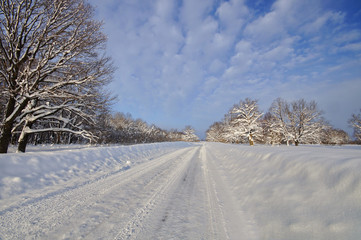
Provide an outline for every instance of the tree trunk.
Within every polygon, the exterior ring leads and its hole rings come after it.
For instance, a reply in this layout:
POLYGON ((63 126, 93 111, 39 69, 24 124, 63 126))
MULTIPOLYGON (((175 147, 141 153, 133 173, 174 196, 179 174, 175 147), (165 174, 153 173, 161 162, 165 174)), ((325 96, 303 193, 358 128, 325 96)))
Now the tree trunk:
POLYGON ((24 126, 21 134, 18 141, 18 152, 22 152, 25 153, 29 135, 26 131, 27 128, 31 128, 31 127, 33 124, 33 122, 29 122, 27 121, 24 126))
POLYGON ((61 144, 61 134, 63 133, 59 132, 56 132, 58 133, 55 133, 56 138, 55 143, 57 144, 61 144))
POLYGON ((0 153, 7 153, 9 144, 11 140, 11 138, 12 122, 6 122, 1 130, 2 132, 0 139, 0 153))
POLYGON ((298 146, 299 145, 299 141, 297 139, 295 142, 295 146, 298 146))
POLYGON ((0 153, 7 153, 9 144, 11 140, 12 133, 11 133, 13 125, 13 120, 8 120, 7 122, 7 118, 13 113, 15 106, 16 101, 15 100, 13 97, 10 97, 8 102, 4 119, 4 124, 1 130, 0 143, 0 153))
POLYGON ((248 136, 250 146, 253 146, 254 144, 252 134, 249 134, 249 138, 248 136))
POLYGON ((28 135, 28 133, 24 133, 24 136, 23 134, 22 138, 19 139, 18 146, 18 152, 22 152, 25 153, 28 140, 29 133, 28 135))

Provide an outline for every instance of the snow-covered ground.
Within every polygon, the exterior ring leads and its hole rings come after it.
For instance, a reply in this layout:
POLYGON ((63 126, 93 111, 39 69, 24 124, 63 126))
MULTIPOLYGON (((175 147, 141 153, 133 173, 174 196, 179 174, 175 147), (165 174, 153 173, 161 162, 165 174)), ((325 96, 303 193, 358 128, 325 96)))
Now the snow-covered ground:
POLYGON ((13 153, 0 155, 0 239, 361 239, 361 146, 328 147, 324 146, 275 147, 234 145, 215 143, 188 143, 178 142, 123 146, 98 147, 64 146, 30 147, 28 154, 13 153))

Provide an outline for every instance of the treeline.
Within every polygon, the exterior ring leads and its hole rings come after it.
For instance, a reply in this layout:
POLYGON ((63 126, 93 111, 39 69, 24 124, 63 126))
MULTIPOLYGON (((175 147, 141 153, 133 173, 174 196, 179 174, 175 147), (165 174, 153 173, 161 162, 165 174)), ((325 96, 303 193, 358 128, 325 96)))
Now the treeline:
MULTIPOLYGON (((128 144, 147 143, 171 141, 199 141, 194 129, 190 126, 186 126, 184 130, 180 131, 176 129, 166 130, 160 128, 153 124, 150 125, 141 119, 133 119, 132 114, 117 113, 113 114, 108 113, 97 116, 96 124, 83 125, 83 127, 89 134, 93 135, 95 140, 91 141, 79 134, 77 134, 67 131, 41 131, 28 134, 27 143, 35 145, 40 144, 83 144, 87 143, 108 144, 128 144)), ((54 126, 59 123, 52 121, 47 121, 43 120, 37 122, 34 128, 39 129, 43 129, 50 125, 54 126), (43 124, 46 126, 39 126, 43 124)), ((12 144, 17 145, 20 133, 21 132, 15 132, 12 136, 12 144)))
POLYGON ((123 144, 140 143, 165 142, 166 141, 191 141, 189 142, 199 141, 194 129, 190 126, 186 126, 184 130, 178 131, 177 129, 167 130, 162 129, 153 124, 150 125, 141 119, 133 119, 130 114, 116 113, 114 114, 107 114, 102 121, 101 131, 99 131, 99 138, 98 142, 103 143, 119 143, 123 144))
MULTIPOLYGON (((319 109, 315 101, 308 101, 301 99, 295 101, 289 102, 280 98, 275 99, 266 113, 260 111, 257 100, 246 98, 233 106, 225 115, 224 119, 211 125, 206 133, 206 140, 214 142, 235 143, 248 143, 252 146, 254 143, 265 144, 292 144, 296 145, 303 144, 342 144, 349 143, 350 139, 347 133, 342 130, 333 128, 323 117, 323 112, 319 109)), ((355 128, 355 137, 361 140, 360 129, 355 126, 361 126, 361 116, 354 114, 349 122, 355 128)))

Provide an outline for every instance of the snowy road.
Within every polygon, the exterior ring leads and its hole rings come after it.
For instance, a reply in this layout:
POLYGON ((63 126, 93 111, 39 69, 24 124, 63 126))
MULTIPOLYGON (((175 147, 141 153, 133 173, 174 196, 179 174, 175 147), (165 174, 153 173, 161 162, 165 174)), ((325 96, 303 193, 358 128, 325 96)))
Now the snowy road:
POLYGON ((38 149, 25 154, 0 155, 0 239, 221 239, 277 239, 282 240, 295 239, 361 239, 361 146, 330 147, 326 146, 275 147, 267 146, 248 146, 214 143, 183 143, 179 142, 107 147, 93 147, 77 149, 45 151, 38 149))
MULTIPOLYGON (((218 174, 212 158, 208 155, 203 145, 196 145, 168 153, 150 161, 136 166, 126 171, 116 171, 99 178, 55 191, 27 199, 21 202, 15 202, 0 211, 1 220, 0 231, 2 239, 133 239, 239 239, 246 234, 247 221, 232 202, 232 197, 223 181, 218 174)), ((251 239, 248 233, 244 239, 251 239)))

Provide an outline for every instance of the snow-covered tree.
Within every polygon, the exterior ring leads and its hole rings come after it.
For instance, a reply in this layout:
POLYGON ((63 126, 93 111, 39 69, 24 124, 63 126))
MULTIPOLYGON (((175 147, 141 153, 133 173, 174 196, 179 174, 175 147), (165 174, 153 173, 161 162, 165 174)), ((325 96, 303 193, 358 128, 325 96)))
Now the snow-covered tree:
POLYGON ((350 141, 349 135, 343 130, 339 129, 335 129, 331 127, 327 127, 329 128, 324 129, 322 138, 322 143, 325 144, 337 145, 346 144, 350 141))
MULTIPOLYGON (((361 113, 358 114, 352 114, 352 115, 349 121, 350 126, 353 128, 354 132, 354 136, 357 140, 361 141, 361 113)), ((361 112, 361 108, 360 111, 361 112)))
POLYGON ((322 131, 327 125, 324 121, 322 117, 322 111, 318 110, 317 104, 315 101, 307 102, 303 99, 291 102, 292 110, 288 112, 291 125, 290 125, 292 137, 296 146, 301 142, 306 143, 321 143, 322 131))
POLYGON ((260 125, 260 117, 264 114, 259 111, 258 106, 257 100, 252 100, 246 97, 245 101, 241 100, 239 104, 233 107, 230 112, 231 117, 230 122, 230 127, 229 131, 233 132, 233 134, 241 139, 247 138, 250 145, 254 145, 254 138, 258 139, 262 137, 262 133, 260 125))
MULTIPOLYGON (((84 102, 85 103, 78 102, 74 103, 72 98, 67 98, 63 102, 53 103, 43 103, 37 104, 36 98, 28 103, 28 106, 18 118, 20 121, 12 128, 15 133, 17 128, 21 128, 18 140, 18 151, 25 152, 27 142, 29 134, 32 134, 48 132, 57 132, 59 137, 60 138, 60 133, 65 133, 78 135, 89 140, 95 141, 97 137, 90 131, 89 127, 97 125, 93 117, 97 114, 93 109, 100 108, 99 104, 96 104, 95 100, 84 102)), ((57 140, 56 143, 60 143, 60 139, 57 140)))
POLYGON ((322 112, 318 110, 317 105, 315 101, 307 102, 303 99, 298 100, 291 102, 291 104, 279 98, 272 103, 270 111, 275 120, 272 126, 272 131, 282 134, 283 140, 289 143, 289 141, 293 141, 297 147, 299 143, 321 143, 322 133, 323 130, 326 125, 322 118, 322 112))
POLYGON ((270 128, 270 131, 274 134, 280 135, 282 137, 281 141, 285 141, 289 146, 289 141, 290 141, 292 137, 290 132, 290 122, 288 118, 289 104, 284 100, 280 98, 277 98, 272 104, 270 108, 270 112, 272 116, 272 122, 271 120, 269 124, 270 128))
POLYGON ((281 144, 283 140, 283 137, 279 130, 275 124, 276 120, 274 116, 269 112, 267 112, 262 118, 260 121, 261 123, 261 127, 263 131, 263 139, 265 144, 270 144, 274 145, 277 144, 281 144))
POLYGON ((216 122, 212 124, 206 132, 206 141, 213 142, 226 142, 225 137, 224 139, 225 128, 225 124, 222 122, 216 122))
POLYGON ((170 141, 183 141, 183 132, 179 131, 176 129, 172 129, 167 132, 167 139, 170 141))
MULTIPOLYGON (((47 115, 57 107, 57 103, 67 106, 62 110, 71 109, 72 114, 89 114, 88 119, 92 118, 91 111, 86 111, 86 100, 96 97, 93 90, 101 87, 109 80, 112 70, 109 59, 101 55, 106 38, 100 31, 101 24, 92 19, 93 9, 82 0, 34 0, 24 1, 10 0, 0 2, 0 82, 2 97, 6 98, 1 120, 0 153, 6 153, 16 123, 23 123, 25 133, 32 133, 29 122, 43 114, 47 115), (38 105, 41 103, 51 103, 48 105, 38 105), (66 101, 69 97, 73 101, 66 101), (35 113, 34 109, 40 109, 35 113)), ((68 131, 66 123, 61 130, 68 131)), ((78 131, 82 132, 87 130, 83 129, 78 131)))
POLYGON ((207 131, 207 135, 206 140, 211 141, 231 143, 240 143, 249 142, 250 145, 253 145, 255 140, 258 142, 262 142, 263 134, 260 118, 264 114, 259 111, 258 106, 257 100, 246 98, 245 100, 241 100, 239 104, 235 104, 224 117, 223 122, 217 122, 210 126, 207 131))
POLYGON ((190 126, 186 126, 184 130, 183 131, 182 140, 185 141, 190 142, 194 142, 199 141, 199 139, 197 135, 195 134, 195 130, 190 126))
POLYGON ((158 127, 153 124, 149 125, 141 119, 133 119, 131 114, 115 113, 115 114, 106 116, 106 135, 101 137, 104 143, 122 143, 126 144, 158 142, 171 141, 183 141, 184 133, 176 130, 172 130, 168 131, 162 129, 158 127))

